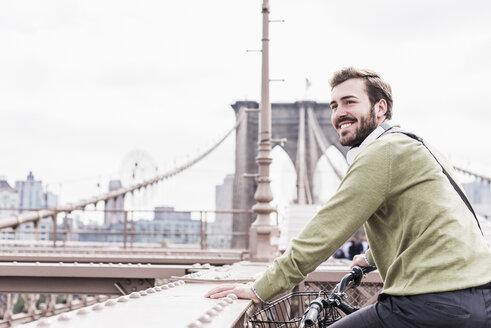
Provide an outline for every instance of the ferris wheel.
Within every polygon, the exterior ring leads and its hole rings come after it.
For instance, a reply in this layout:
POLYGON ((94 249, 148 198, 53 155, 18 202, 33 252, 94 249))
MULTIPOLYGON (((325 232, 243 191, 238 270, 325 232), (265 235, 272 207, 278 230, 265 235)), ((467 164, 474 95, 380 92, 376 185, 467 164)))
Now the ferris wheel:
MULTIPOLYGON (((156 163, 148 152, 140 149, 134 149, 125 156, 120 167, 120 179, 123 186, 128 187, 152 178, 158 174, 158 168, 156 163)), ((156 193, 156 186, 144 188, 128 195, 125 199, 125 209, 136 208, 141 209, 150 205, 156 193)))
POLYGON ((155 177, 158 173, 158 167, 156 163, 149 153, 143 150, 139 149, 134 149, 127 154, 124 158, 121 164, 120 169, 120 178, 123 186, 127 187, 151 178, 155 177))

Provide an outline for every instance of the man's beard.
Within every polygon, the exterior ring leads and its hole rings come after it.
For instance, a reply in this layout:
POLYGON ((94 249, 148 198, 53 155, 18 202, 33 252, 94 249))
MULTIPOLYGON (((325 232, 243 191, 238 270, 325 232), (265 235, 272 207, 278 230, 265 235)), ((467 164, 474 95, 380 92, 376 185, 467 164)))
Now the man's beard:
POLYGON ((359 127, 355 131, 355 135, 351 138, 347 140, 342 141, 340 140, 341 145, 346 146, 352 147, 356 147, 360 145, 364 141, 367 136, 377 128, 377 124, 375 110, 373 106, 368 115, 361 117, 359 127))

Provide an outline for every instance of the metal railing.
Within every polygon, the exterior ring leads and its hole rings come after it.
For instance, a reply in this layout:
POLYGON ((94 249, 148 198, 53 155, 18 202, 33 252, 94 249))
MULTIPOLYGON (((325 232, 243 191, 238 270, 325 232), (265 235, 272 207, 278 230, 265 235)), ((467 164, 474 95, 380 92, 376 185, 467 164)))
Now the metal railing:
POLYGON ((75 295, 37 294, 1 294, 0 311, 0 327, 9 327, 33 321, 38 319, 81 308, 101 302, 105 301, 110 297, 103 295, 75 295))
MULTIPOLYGON (((62 247, 77 246, 82 242, 102 246, 115 246, 125 248, 175 246, 198 248, 202 250, 210 248, 231 248, 231 238, 244 238, 247 250, 249 246, 249 228, 245 231, 234 231, 234 218, 247 221, 247 228, 252 221, 253 212, 249 210, 201 210, 179 211, 171 209, 139 210, 105 209, 87 209, 75 210, 71 212, 55 212, 47 219, 5 228, 0 230, 0 244, 16 246, 16 242, 29 241, 45 246, 50 240, 53 247, 62 247), (96 220, 99 223, 89 223, 96 220)), ((2 212, 23 211, 27 210, 38 211, 38 209, 14 208, 0 208, 0 222, 2 217, 2 212)), ((276 211, 276 222, 279 215, 276 211)))

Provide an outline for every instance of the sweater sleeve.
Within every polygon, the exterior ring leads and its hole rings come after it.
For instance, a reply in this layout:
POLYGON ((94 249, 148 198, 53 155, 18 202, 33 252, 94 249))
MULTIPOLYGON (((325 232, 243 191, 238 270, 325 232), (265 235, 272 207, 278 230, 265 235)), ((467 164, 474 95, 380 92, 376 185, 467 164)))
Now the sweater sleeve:
POLYGON ((389 147, 380 141, 375 141, 366 148, 356 159, 350 167, 337 192, 292 241, 289 247, 281 257, 277 258, 261 277, 254 282, 254 287, 260 297, 264 300, 270 300, 275 296, 290 289, 302 281, 323 262, 327 260, 377 209, 384 202, 390 182, 390 175, 389 147))
POLYGON ((365 254, 367 259, 368 259, 369 265, 375 266, 375 262, 370 249, 368 249, 365 254))

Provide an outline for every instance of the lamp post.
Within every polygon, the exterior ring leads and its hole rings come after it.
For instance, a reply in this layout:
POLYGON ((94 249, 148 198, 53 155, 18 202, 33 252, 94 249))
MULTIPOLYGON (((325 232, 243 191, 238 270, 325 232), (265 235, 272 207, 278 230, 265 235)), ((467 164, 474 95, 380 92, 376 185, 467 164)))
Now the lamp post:
POLYGON ((270 203, 273 199, 270 183, 271 182, 269 172, 272 159, 270 154, 272 146, 271 137, 271 106, 269 98, 269 10, 269 0, 263 0, 262 9, 263 20, 262 25, 263 30, 262 43, 262 63, 261 86, 261 96, 259 126, 259 136, 258 155, 256 159, 258 166, 257 188, 254 197, 257 202, 252 208, 257 217, 250 229, 250 244, 251 260, 256 261, 270 261, 274 256, 274 250, 271 244, 271 237, 275 235, 278 230, 276 226, 272 224, 270 215, 274 210, 270 203))

